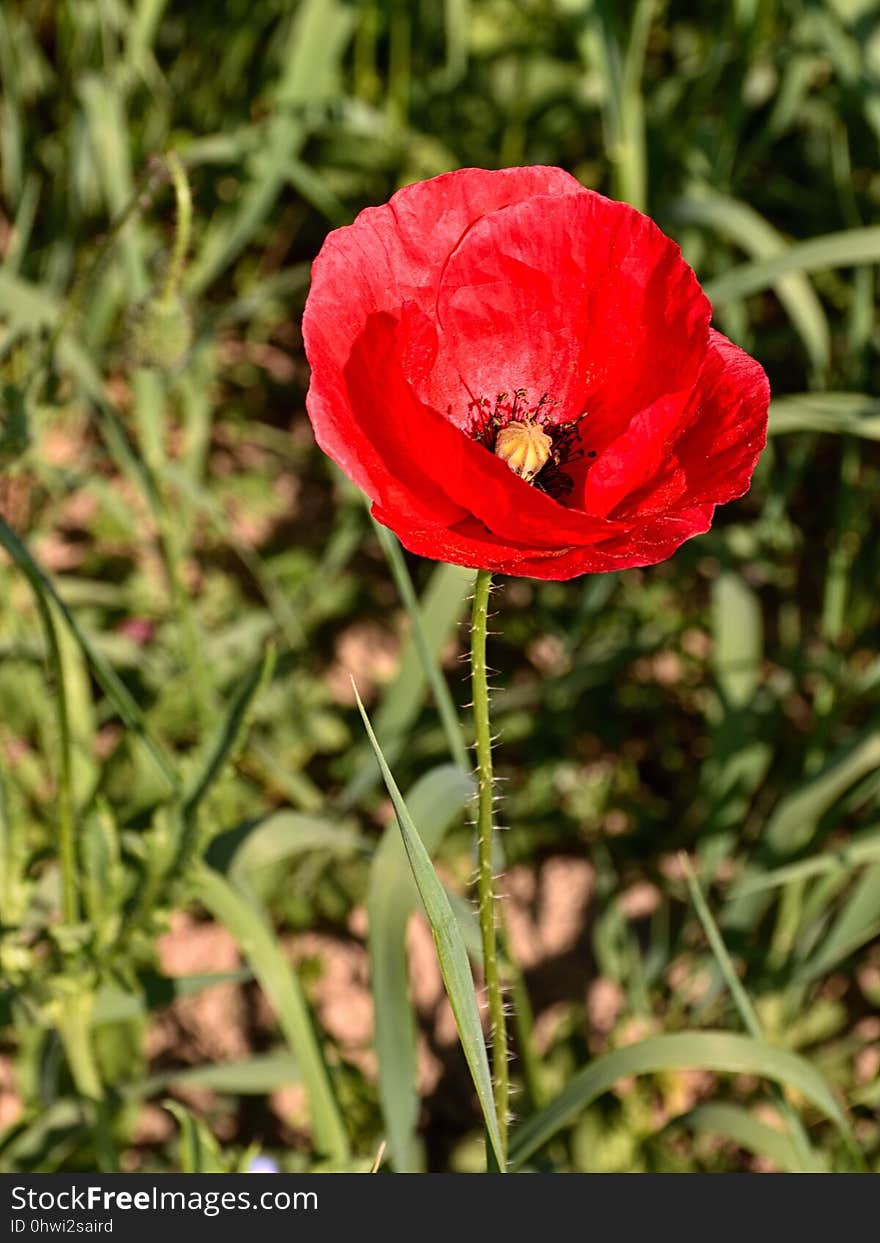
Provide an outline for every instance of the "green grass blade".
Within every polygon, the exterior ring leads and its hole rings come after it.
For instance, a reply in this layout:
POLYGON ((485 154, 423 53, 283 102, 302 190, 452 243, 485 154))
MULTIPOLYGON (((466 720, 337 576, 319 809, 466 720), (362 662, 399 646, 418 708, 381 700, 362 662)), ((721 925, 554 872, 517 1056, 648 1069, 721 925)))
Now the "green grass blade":
POLYGON ((233 261, 264 225, 289 177, 289 163, 297 157, 309 133, 301 117, 305 106, 325 103, 336 94, 338 71, 353 29, 354 14, 338 0, 301 0, 280 51, 282 70, 273 101, 274 109, 267 124, 265 140, 251 162, 253 175, 233 215, 208 230, 202 248, 189 270, 188 286, 195 295, 201 292, 233 261))
MULTIPOLYGON (((816 836, 822 819, 845 793, 880 765, 880 735, 869 729, 863 735, 833 755, 818 773, 780 801, 770 817, 762 834, 761 846, 773 860, 792 856, 805 848, 816 836)), ((755 926, 766 906, 765 898, 752 883, 752 877, 756 869, 749 868, 730 897, 723 921, 725 927, 745 931, 755 926)))
POLYGON ((596 1059, 572 1079, 560 1095, 546 1108, 523 1124, 514 1134, 511 1147, 511 1167, 516 1168, 563 1128, 571 1124, 593 1102, 623 1077, 675 1070, 704 1069, 717 1073, 748 1074, 771 1079, 798 1090, 836 1125, 848 1142, 852 1143, 850 1129, 844 1114, 823 1079, 809 1062, 797 1055, 746 1036, 719 1031, 690 1031, 655 1037, 615 1050, 596 1059))
MULTIPOLYGON (((370 964, 375 1021, 374 1041, 378 1060, 378 1082, 390 1159, 397 1172, 415 1172, 420 1164, 415 1146, 415 1132, 420 1104, 416 1088, 416 1039, 415 1019, 410 999, 405 937, 408 920, 420 900, 397 825, 391 823, 386 829, 372 865, 367 900, 370 964)), ((449 764, 431 771, 417 782, 405 800, 418 827, 427 855, 434 855, 444 835, 474 795, 473 779, 449 764)))
POLYGON ((258 870, 276 866, 291 858, 316 851, 325 851, 339 859, 350 858, 358 854, 368 854, 372 849, 371 841, 361 835, 349 824, 334 821, 327 817, 284 810, 274 813, 252 827, 236 849, 226 870, 233 881, 240 881, 249 877, 258 870))
POLYGON ((853 435, 872 440, 880 440, 880 401, 868 395, 844 392, 823 392, 787 395, 773 400, 770 407, 769 434, 773 436, 794 432, 809 431, 853 435))
POLYGON ((6 776, 0 765, 0 911, 4 911, 4 918, 10 925, 22 917, 27 903, 27 887, 25 881, 27 858, 25 835, 21 830, 19 818, 13 815, 9 802, 6 776))
POLYGON ((413 641, 421 661, 423 671, 433 693, 435 704, 443 726, 452 760, 464 771, 470 771, 471 765, 458 716, 449 688, 438 662, 437 655, 431 648, 419 604, 399 541, 388 528, 374 521, 373 526, 390 567, 401 598, 411 622, 413 641))
MULTIPOLYGON (((78 89, 93 156, 93 173, 101 186, 106 204, 112 217, 121 216, 134 198, 135 184, 131 163, 131 151, 123 95, 109 79, 87 72, 79 80, 78 89)), ((125 260, 130 297, 136 300, 145 296, 149 285, 140 230, 133 227, 122 232, 118 240, 125 260)))
POLYGON ((237 941, 266 995, 276 1010, 279 1025, 298 1065, 309 1096, 316 1147, 334 1162, 345 1165, 351 1157, 348 1136, 331 1084, 300 981, 263 914, 253 906, 220 875, 201 865, 196 875, 196 892, 200 901, 237 941))
POLYGON ((767 824, 763 837, 764 844, 775 854, 782 855, 790 854, 804 847, 813 837, 820 819, 850 787, 880 766, 880 732, 868 731, 865 736, 832 758, 822 771, 781 802, 767 824))
POLYGON ((815 978, 825 973, 850 954, 880 933, 880 862, 874 862, 859 878, 828 933, 822 940, 815 955, 810 960, 804 973, 809 978, 815 978))
MULTIPOLYGON (((746 990, 738 976, 719 929, 712 915, 698 880, 686 855, 682 853, 680 857, 691 899, 723 979, 738 1011, 742 1024, 753 1038, 760 1041, 764 1039, 764 1033, 756 1011, 746 990)), ((778 1104, 792 1135, 792 1144, 797 1154, 798 1168, 801 1173, 817 1169, 817 1162, 800 1118, 789 1104, 778 1085, 774 1085, 778 1104)))
POLYGON ((178 1121, 180 1128, 179 1144, 178 1148, 180 1172, 184 1174, 226 1173, 217 1141, 204 1122, 179 1102, 168 1100, 163 1105, 178 1121))
POLYGON ((722 303, 745 297, 773 285, 788 273, 817 271, 835 268, 875 263, 880 261, 880 226, 856 228, 815 238, 791 245, 785 252, 767 259, 757 260, 734 268, 704 285, 704 291, 712 303, 722 303))
MULTIPOLYGON (((423 704, 428 679, 414 636, 410 636, 405 647, 398 675, 384 697, 375 715, 375 731, 387 760, 392 764, 399 757, 410 729, 423 704)), ((436 663, 440 652, 456 630, 473 587, 473 571, 441 563, 434 571, 420 602, 425 639, 432 664, 436 663)), ((379 779, 369 746, 365 745, 353 776, 342 796, 342 806, 351 807, 372 789, 379 779)))
POLYGON ((712 604, 715 672, 720 690, 726 705, 735 710, 749 706, 759 682, 763 652, 763 627, 760 603, 756 594, 739 574, 726 570, 717 577, 712 588, 712 604))
POLYGON ((503 1170, 501 1138, 494 1102, 487 1053, 476 999, 474 982, 465 946, 447 895, 434 870, 428 853, 394 779, 359 696, 357 702, 368 736, 394 808, 410 867, 433 932, 442 974, 465 1055, 475 1087, 496 1161, 503 1170))
POLYGON ((458 82, 466 70, 469 51, 470 0, 444 0, 444 20, 446 51, 445 64, 447 79, 450 84, 458 82))
POLYGON ((106 805, 100 804, 84 819, 81 843, 83 900, 86 914, 100 936, 105 924, 109 924, 117 911, 125 890, 125 875, 122 863, 119 829, 111 810, 106 805))
POLYGON ((14 275, 19 269, 26 255, 31 232, 39 203, 42 188, 40 179, 33 173, 28 177, 23 186, 20 200, 18 204, 11 241, 6 250, 2 262, 3 271, 14 275))
POLYGON ((675 1128, 684 1127, 699 1134, 707 1134, 720 1137, 758 1156, 769 1160, 783 1172, 798 1173, 802 1170, 800 1159, 793 1143, 785 1133, 759 1120, 745 1107, 719 1102, 702 1105, 685 1115, 675 1119, 671 1126, 675 1128))
POLYGON ((679 856, 684 872, 689 894, 722 976, 739 1013, 743 1025, 752 1037, 759 1040, 764 1037, 759 1020, 750 999, 738 977, 719 930, 711 914, 699 883, 687 856, 682 853, 679 856))
MULTIPOLYGON (((789 243, 763 216, 747 203, 697 187, 672 204, 671 211, 675 220, 706 226, 731 239, 755 260, 771 259, 786 254, 789 243)), ((830 364, 830 329, 823 307, 810 282, 803 272, 790 272, 781 276, 774 282, 773 287, 801 338, 816 374, 823 375, 830 364)))
POLYGON ((138 1081, 122 1090, 127 1099, 141 1099, 175 1087, 193 1087, 230 1095, 267 1095, 288 1085, 301 1082, 301 1076, 297 1062, 290 1054, 276 1052, 241 1060, 217 1063, 163 1072, 138 1081))
POLYGON ((60 612, 65 622, 84 654, 96 679, 126 726, 140 738, 173 791, 179 788, 179 779, 160 745, 153 737, 141 710, 120 679, 87 637, 47 576, 33 558, 27 548, 1 516, 0 518, 0 543, 32 584, 50 598, 60 612))
POLYGON ((729 895, 731 899, 787 885, 791 883, 837 872, 845 873, 856 869, 862 865, 880 859, 880 831, 875 830, 847 844, 783 867, 745 877, 731 888, 729 895))
POLYGON ((259 693, 271 678, 275 658, 274 649, 268 645, 261 658, 244 681, 235 696, 211 744, 204 764, 193 783, 184 803, 184 817, 187 822, 193 821, 202 802, 239 746, 248 723, 250 712, 259 693))

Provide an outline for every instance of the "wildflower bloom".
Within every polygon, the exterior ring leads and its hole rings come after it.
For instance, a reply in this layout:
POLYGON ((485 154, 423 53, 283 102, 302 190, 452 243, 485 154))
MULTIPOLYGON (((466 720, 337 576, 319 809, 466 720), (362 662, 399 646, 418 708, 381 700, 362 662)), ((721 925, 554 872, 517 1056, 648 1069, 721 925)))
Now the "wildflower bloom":
POLYGON ((330 233, 315 263, 302 327, 312 377, 306 405, 319 445, 371 499, 373 516, 395 531, 406 547, 429 558, 550 580, 655 563, 710 527, 715 507, 744 494, 765 439, 770 388, 760 365, 709 325, 711 307, 678 247, 645 215, 584 188, 562 169, 527 167, 493 171, 468 168, 403 188, 384 206, 364 210, 352 225, 330 233))

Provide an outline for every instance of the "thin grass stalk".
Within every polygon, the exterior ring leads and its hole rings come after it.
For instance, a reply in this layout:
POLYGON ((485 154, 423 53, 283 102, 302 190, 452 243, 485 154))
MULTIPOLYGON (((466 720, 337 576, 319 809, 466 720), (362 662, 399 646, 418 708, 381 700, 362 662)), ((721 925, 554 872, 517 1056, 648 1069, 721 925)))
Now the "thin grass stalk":
POLYGON ((374 528, 393 575, 398 592, 410 618, 413 630, 413 636, 444 732, 451 757, 456 765, 466 771, 469 767, 467 751, 456 709, 448 686, 438 663, 432 656, 422 621, 421 608, 398 540, 389 529, 374 520, 374 528))
POLYGON ((47 647, 47 659, 55 693, 54 697, 59 735, 57 810, 59 864, 61 879, 62 916, 65 923, 76 923, 79 918, 79 896, 75 822, 72 789, 72 746, 67 695, 60 647, 57 630, 50 605, 37 583, 29 578, 45 635, 47 647))
MULTIPOLYGON (((763 1041, 765 1037, 763 1027, 750 998, 737 974, 717 924, 712 916, 696 875, 687 856, 682 853, 680 857, 691 899, 720 971, 745 1028, 754 1039, 763 1041)), ((781 1087, 774 1084, 772 1089, 779 1108, 788 1126, 802 1172, 815 1172, 815 1160, 805 1128, 799 1116, 786 1097, 781 1087)))

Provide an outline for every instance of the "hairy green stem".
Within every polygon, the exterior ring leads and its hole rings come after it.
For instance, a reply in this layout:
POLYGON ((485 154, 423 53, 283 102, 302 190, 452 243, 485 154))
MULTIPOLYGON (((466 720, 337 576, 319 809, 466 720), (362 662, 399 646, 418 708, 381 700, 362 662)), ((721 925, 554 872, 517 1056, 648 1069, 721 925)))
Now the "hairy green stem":
POLYGON ((471 664, 478 788, 477 817, 478 871, 477 889, 484 972, 488 1004, 494 1090, 503 1154, 506 1160, 509 1083, 507 1038, 503 996, 499 969, 493 867, 493 806, 494 792, 490 719, 486 656, 488 605, 491 588, 491 574, 487 571, 478 571, 475 583, 471 631, 471 664))

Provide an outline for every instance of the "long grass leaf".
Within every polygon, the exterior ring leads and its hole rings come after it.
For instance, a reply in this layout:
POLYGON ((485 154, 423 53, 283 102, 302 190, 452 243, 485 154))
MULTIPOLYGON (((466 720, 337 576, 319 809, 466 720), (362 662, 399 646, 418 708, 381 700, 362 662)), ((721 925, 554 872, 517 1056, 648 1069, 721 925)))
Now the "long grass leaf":
POLYGON ((843 874, 856 869, 865 863, 880 860, 880 831, 875 830, 846 844, 788 865, 765 872, 750 874, 733 885, 728 896, 733 898, 784 886, 791 883, 838 872, 843 874))
POLYGON ((241 685, 217 731, 216 735, 209 748, 205 762, 199 771, 184 802, 184 816, 187 821, 193 820, 202 802, 239 746, 248 722, 250 712, 257 697, 271 677, 275 656, 272 646, 267 646, 261 658, 241 685))
POLYGON ((261 869, 277 866, 290 858, 317 851, 326 851, 335 858, 344 859, 371 852, 372 842, 355 831, 352 825, 317 815, 284 810, 272 814, 249 829, 234 852, 226 870, 233 881, 245 879, 261 869))
POLYGON ((728 302, 760 291, 771 286, 788 273, 819 271, 833 268, 875 263, 880 261, 880 226, 856 228, 815 238, 791 245, 785 252, 767 259, 757 260, 734 268, 704 285, 705 294, 714 303, 728 302))
POLYGON ((870 730, 861 738, 832 758, 818 774, 780 802, 767 824, 763 837, 764 844, 776 855, 791 854, 805 846, 813 837, 820 819, 849 788, 880 765, 880 733, 870 730))
POLYGON ((801 973, 812 979, 824 974, 842 960, 880 933, 880 862, 874 862, 861 875, 828 932, 822 939, 815 954, 801 973))
POLYGON ((783 1172, 800 1173, 802 1168, 799 1156, 792 1141, 785 1133, 770 1125, 760 1121, 746 1107, 720 1102, 700 1105, 689 1113, 675 1119, 671 1125, 675 1128, 684 1127, 697 1133, 720 1137, 755 1155, 769 1160, 783 1172))
POLYGON ((180 1127, 180 1132, 178 1148, 180 1172, 184 1174, 209 1174, 226 1172, 217 1140, 204 1122, 178 1101, 168 1100, 163 1103, 165 1107, 176 1119, 180 1127))
MULTIPOLYGON (((756 261, 784 255, 790 244, 757 210, 747 203, 697 187, 673 203, 671 209, 674 219, 706 226, 730 238, 756 261)), ((830 330, 823 306, 804 272, 794 271, 782 275, 774 282, 773 287, 799 334, 816 373, 824 374, 830 362, 830 330)))
POLYGON ((199 899, 236 940, 266 995, 276 1010, 279 1025, 300 1068, 309 1097, 316 1148, 333 1161, 344 1165, 350 1158, 349 1138, 333 1090, 302 987, 293 967, 286 957, 264 915, 217 873, 201 865, 196 874, 196 892, 199 899))
POLYGON ((410 620, 413 640, 422 664, 422 668, 433 693, 436 708, 445 732, 451 758, 464 772, 470 769, 470 763, 458 715, 446 680, 439 665, 437 651, 432 651, 417 597, 398 539, 389 529, 374 520, 374 528, 393 575, 399 593, 410 620))
POLYGON ((763 648, 763 628, 760 604, 756 594, 739 574, 726 570, 713 583, 712 602, 714 651, 714 665, 719 687, 726 705, 734 709, 742 709, 750 703, 759 682, 763 648))
POLYGON ((558 1097, 546 1108, 523 1124, 513 1135, 511 1149, 511 1166, 518 1167, 563 1128, 571 1124, 589 1105, 621 1079, 631 1075, 643 1075, 675 1070, 701 1069, 730 1074, 749 1074, 771 1079, 799 1091, 834 1123, 851 1144, 852 1138, 846 1117, 823 1079, 809 1062, 797 1055, 746 1036, 719 1031, 689 1031, 655 1037, 615 1050, 596 1059, 572 1079, 558 1097))
POLYGON ((141 710, 120 679, 85 634, 48 577, 34 559, 24 544, 0 516, 0 543, 30 581, 49 597, 58 609, 83 652, 97 680, 124 723, 140 738, 159 768, 172 790, 177 790, 180 780, 160 745, 152 735, 141 710))
MULTIPOLYGON (((735 969, 719 929, 712 915, 697 878, 685 854, 680 855, 690 896, 719 969, 736 1007, 744 1027, 755 1040, 764 1040, 764 1034, 759 1018, 750 998, 735 969)), ((792 1144, 797 1154, 800 1171, 817 1170, 817 1160, 811 1148, 801 1120, 785 1098, 778 1085, 774 1085, 780 1109, 792 1133, 792 1144)))
MULTIPOLYGON (((423 704, 428 679, 415 637, 411 635, 405 646, 398 675, 386 693, 375 715, 375 730, 388 763, 392 764, 400 754, 410 728, 423 704)), ((420 601, 424 637, 432 664, 437 661, 440 651, 454 634, 463 614, 465 603, 473 588, 473 571, 441 563, 435 569, 420 601)), ((352 806, 374 787, 379 777, 369 746, 365 745, 351 779, 343 793, 342 804, 345 808, 352 806)))
POLYGON ((770 436, 806 431, 853 435, 870 440, 880 440, 880 400, 863 394, 843 392, 823 392, 786 395, 773 400, 770 407, 769 432, 770 436))
POLYGON ((245 1059, 165 1071, 140 1080, 121 1089, 127 1099, 142 1099, 174 1087, 200 1088, 228 1095, 267 1095, 289 1085, 301 1082, 301 1076, 297 1062, 289 1053, 270 1053, 245 1059))
POLYGON ((433 933, 441 970, 464 1052, 484 1117, 489 1138, 498 1167, 504 1169, 500 1131, 494 1101, 487 1054, 476 998, 474 982, 464 942, 444 888, 437 876, 427 851, 394 779, 359 696, 357 702, 370 742, 395 811, 403 842, 415 882, 433 933))
MULTIPOLYGON (((420 1106, 416 1086, 416 1024, 410 998, 405 936, 409 918, 420 900, 398 827, 392 823, 386 830, 372 865, 367 900, 371 981, 375 1020, 374 1040, 378 1062, 378 1082, 390 1158, 396 1172, 413 1172, 420 1167, 414 1136, 420 1106)), ((428 773, 416 783, 405 800, 413 820, 417 824, 427 855, 433 856, 447 830, 474 795, 473 779, 449 764, 428 773)))

